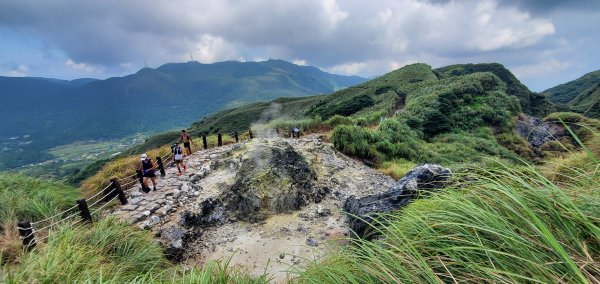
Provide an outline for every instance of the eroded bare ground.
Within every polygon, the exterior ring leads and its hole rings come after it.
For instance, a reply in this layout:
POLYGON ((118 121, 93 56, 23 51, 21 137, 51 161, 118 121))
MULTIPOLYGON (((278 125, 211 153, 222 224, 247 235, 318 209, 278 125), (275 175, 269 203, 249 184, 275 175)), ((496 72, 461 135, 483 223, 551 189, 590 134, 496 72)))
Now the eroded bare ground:
POLYGON ((264 138, 194 153, 187 161, 188 167, 187 173, 178 178, 176 167, 167 168, 167 175, 159 181, 158 191, 145 194, 133 189, 129 194, 130 205, 115 208, 110 214, 124 218, 144 229, 151 230, 173 260, 189 265, 201 265, 207 260, 231 258, 230 265, 244 267, 257 276, 266 271, 274 276, 273 282, 284 282, 288 271, 326 253, 329 247, 334 247, 340 243, 339 239, 348 233, 342 208, 347 197, 353 195, 360 197, 388 190, 393 185, 393 180, 356 161, 337 152, 330 143, 324 142, 324 136, 310 135, 300 139, 264 138))

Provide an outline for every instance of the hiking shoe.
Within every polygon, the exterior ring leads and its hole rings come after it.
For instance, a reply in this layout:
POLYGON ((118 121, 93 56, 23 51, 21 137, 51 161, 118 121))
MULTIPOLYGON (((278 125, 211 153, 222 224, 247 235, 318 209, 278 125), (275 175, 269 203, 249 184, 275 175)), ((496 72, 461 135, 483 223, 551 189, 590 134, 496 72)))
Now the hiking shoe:
POLYGON ((177 176, 181 176, 182 174, 183 173, 179 172, 178 171, 177 176))

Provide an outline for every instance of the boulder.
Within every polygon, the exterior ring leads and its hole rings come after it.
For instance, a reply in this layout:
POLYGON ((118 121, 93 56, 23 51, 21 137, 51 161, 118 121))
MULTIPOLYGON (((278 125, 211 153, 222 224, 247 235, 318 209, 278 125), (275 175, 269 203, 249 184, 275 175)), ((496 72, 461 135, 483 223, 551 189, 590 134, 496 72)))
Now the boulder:
POLYGON ((537 148, 541 147, 546 142, 552 140, 556 140, 559 138, 567 135, 565 128, 563 126, 556 123, 544 121, 542 119, 522 114, 519 117, 515 125, 515 129, 518 134, 525 139, 526 139, 531 146, 537 148))
POLYGON ((315 186, 316 175, 302 155, 294 150, 287 142, 283 140, 268 144, 262 144, 258 147, 254 147, 243 156, 233 186, 221 196, 227 209, 237 218, 245 221, 256 222, 263 220, 270 214, 282 213, 300 209, 301 206, 307 205, 310 201, 319 202, 329 192, 329 188, 315 186))
POLYGON ((180 226, 174 225, 160 231, 157 235, 158 239, 161 244, 165 249, 165 254, 167 258, 171 260, 176 262, 181 261, 184 250, 184 245, 186 241, 190 238, 190 234, 188 230, 180 226))
POLYGON ((414 168, 398 181, 386 192, 380 194, 370 195, 360 198, 356 198, 352 196, 346 200, 344 207, 345 211, 350 214, 348 221, 350 229, 355 232, 357 236, 365 238, 371 238, 375 235, 369 235, 371 223, 379 214, 391 212, 399 209, 414 199, 431 190, 444 187, 448 182, 452 174, 450 169, 432 164, 425 164, 414 168))

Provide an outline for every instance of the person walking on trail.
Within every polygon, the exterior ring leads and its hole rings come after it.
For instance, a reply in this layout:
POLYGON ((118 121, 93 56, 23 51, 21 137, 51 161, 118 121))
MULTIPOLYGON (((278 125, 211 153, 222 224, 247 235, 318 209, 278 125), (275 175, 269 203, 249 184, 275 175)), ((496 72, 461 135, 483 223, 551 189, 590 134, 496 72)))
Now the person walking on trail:
POLYGON ((184 142, 184 147, 188 156, 191 155, 192 151, 191 150, 192 137, 185 131, 187 130, 182 130, 182 135, 181 133, 180 140, 184 142))
POLYGON ((186 171, 186 166, 184 162, 183 153, 182 149, 179 142, 176 142, 172 149, 172 151, 174 155, 174 160, 176 164, 178 171, 178 176, 181 176, 182 172, 180 167, 180 163, 183 168, 183 173, 187 172, 186 171))
POLYGON ((141 160, 140 167, 143 173, 143 182, 144 188, 149 188, 148 185, 148 179, 149 177, 152 181, 153 185, 153 190, 157 191, 156 190, 156 176, 155 171, 157 167, 154 163, 151 158, 149 158, 145 153, 141 155, 141 160))

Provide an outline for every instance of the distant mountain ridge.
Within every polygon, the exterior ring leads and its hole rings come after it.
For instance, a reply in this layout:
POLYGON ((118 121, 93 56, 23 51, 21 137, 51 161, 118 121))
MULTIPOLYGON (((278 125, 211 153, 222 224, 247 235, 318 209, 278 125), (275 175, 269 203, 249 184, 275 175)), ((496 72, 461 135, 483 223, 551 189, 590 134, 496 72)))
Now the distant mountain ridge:
POLYGON ((11 137, 29 135, 27 144, 18 147, 26 153, 17 154, 13 146, 5 145, 0 155, 0 170, 47 158, 44 150, 55 146, 86 139, 117 138, 140 132, 156 132, 187 125, 206 115, 231 107, 240 106, 252 102, 273 100, 278 97, 295 97, 329 93, 365 81, 362 77, 330 74, 310 66, 300 66, 281 60, 269 60, 261 62, 241 62, 231 61, 208 64, 194 62, 165 64, 155 69, 143 68, 134 74, 102 80, 80 79, 70 81, 44 78, 20 78, 0 77, 0 143, 11 137))
POLYGON ((554 87, 544 91, 542 93, 547 96, 549 100, 561 106, 564 110, 568 110, 578 112, 593 118, 600 118, 600 70, 588 73, 577 79, 554 87))

